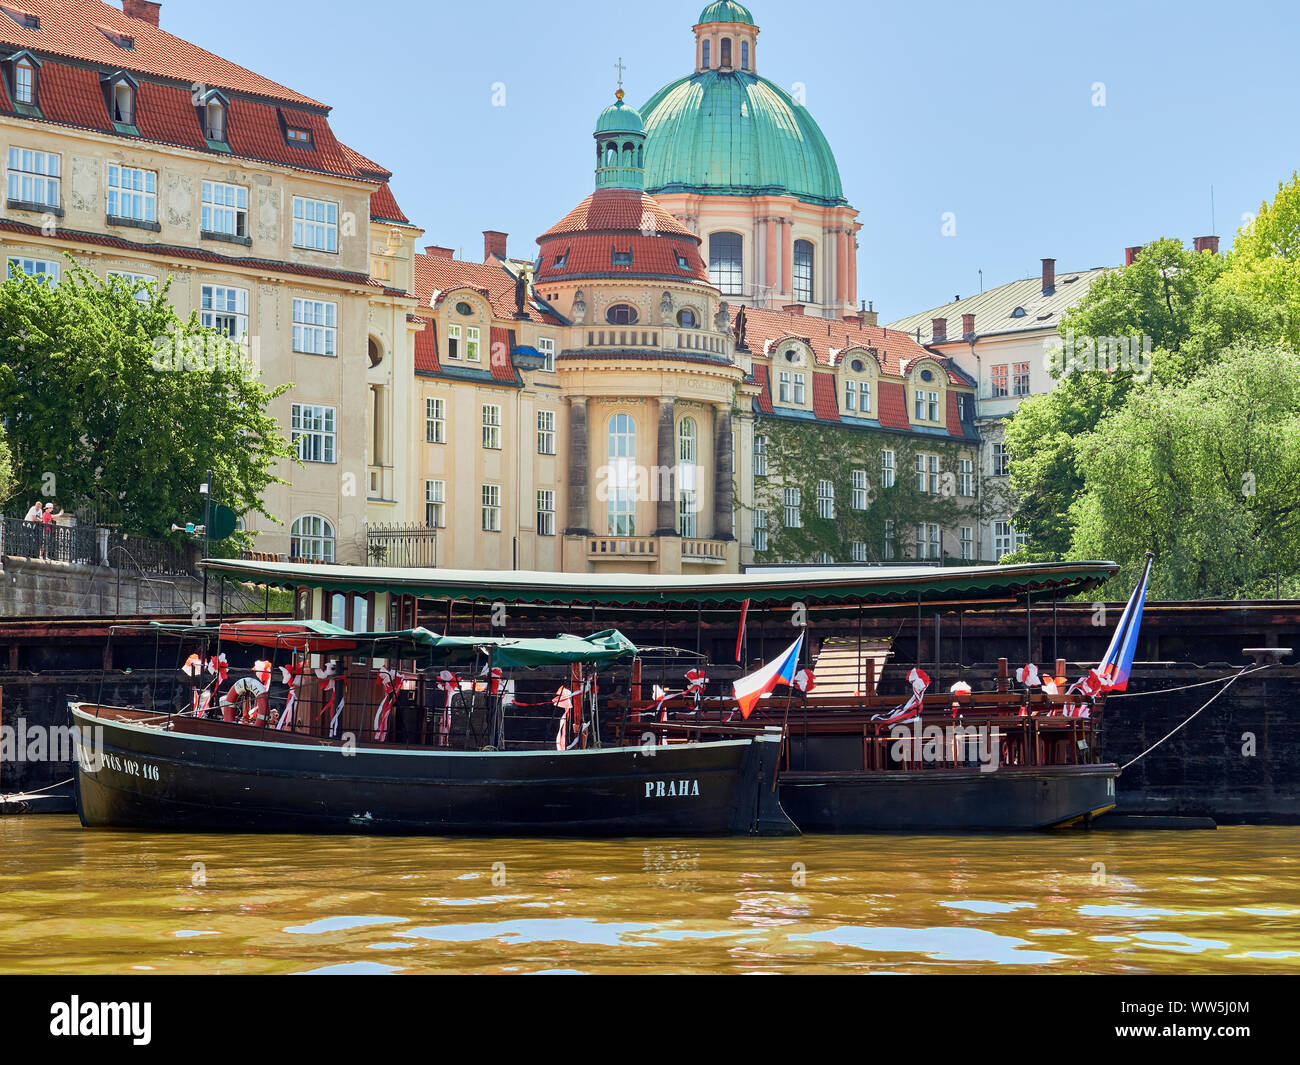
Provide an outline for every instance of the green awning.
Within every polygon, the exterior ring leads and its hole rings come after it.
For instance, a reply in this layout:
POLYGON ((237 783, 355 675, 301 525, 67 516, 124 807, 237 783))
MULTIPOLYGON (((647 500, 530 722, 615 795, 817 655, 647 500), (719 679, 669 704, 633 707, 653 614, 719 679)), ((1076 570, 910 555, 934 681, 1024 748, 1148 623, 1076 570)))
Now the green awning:
POLYGON ((374 639, 376 656, 387 653, 402 657, 428 658, 437 663, 451 665, 471 664, 481 656, 490 656, 493 665, 505 668, 524 668, 575 663, 600 666, 622 658, 630 658, 638 652, 636 646, 618 631, 610 629, 587 636, 561 634, 553 638, 528 638, 453 636, 441 636, 423 628, 397 632, 355 634, 359 644, 374 639), (412 650, 386 651, 386 644, 392 640, 412 650))
POLYGON ((399 568, 209 559, 201 563, 211 574, 284 588, 307 588, 356 593, 385 592, 439 600, 498 601, 520 604, 670 607, 737 607, 746 599, 756 606, 788 606, 797 603, 838 605, 939 603, 961 601, 1004 601, 1043 591, 1059 595, 1079 592, 1103 583, 1119 569, 1113 561, 1086 561, 997 566, 925 567, 852 567, 734 574, 680 575, 609 573, 560 573, 533 571, 481 571, 428 568, 399 568))

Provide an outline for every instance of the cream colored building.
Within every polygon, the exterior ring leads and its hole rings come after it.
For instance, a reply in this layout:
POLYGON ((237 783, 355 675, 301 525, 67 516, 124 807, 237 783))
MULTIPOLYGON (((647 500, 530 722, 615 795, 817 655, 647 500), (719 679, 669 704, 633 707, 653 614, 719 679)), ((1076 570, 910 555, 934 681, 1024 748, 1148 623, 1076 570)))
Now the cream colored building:
POLYGON ((413 251, 420 232, 405 219, 387 187, 389 172, 335 140, 328 124, 328 107, 169 35, 158 27, 159 4, 127 0, 126 13, 103 3, 30 0, 18 14, 0 13, 0 51, 5 74, 0 103, 0 150, 6 163, 6 199, 0 241, 7 268, 59 277, 66 253, 101 276, 122 275, 127 282, 170 283, 169 296, 181 318, 197 310, 204 324, 244 343, 268 386, 290 381, 292 389, 273 403, 272 413, 299 445, 302 465, 285 461, 277 472, 290 484, 270 486, 264 502, 279 524, 254 513, 244 517, 258 551, 357 562, 364 557, 367 519, 392 506, 392 472, 410 428, 390 412, 394 374, 404 386, 410 370, 413 251))

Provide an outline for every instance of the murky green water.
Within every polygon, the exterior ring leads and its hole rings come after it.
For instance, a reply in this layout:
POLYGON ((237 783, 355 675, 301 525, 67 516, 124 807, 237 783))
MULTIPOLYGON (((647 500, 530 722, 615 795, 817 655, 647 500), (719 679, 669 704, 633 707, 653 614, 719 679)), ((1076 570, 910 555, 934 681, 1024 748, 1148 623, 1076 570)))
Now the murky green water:
POLYGON ((558 841, 170 835, 83 830, 73 816, 0 817, 0 972, 157 973, 360 971, 389 972, 1235 972, 1300 973, 1300 828, 1225 828, 1214 831, 942 837, 804 837, 794 840, 558 841))

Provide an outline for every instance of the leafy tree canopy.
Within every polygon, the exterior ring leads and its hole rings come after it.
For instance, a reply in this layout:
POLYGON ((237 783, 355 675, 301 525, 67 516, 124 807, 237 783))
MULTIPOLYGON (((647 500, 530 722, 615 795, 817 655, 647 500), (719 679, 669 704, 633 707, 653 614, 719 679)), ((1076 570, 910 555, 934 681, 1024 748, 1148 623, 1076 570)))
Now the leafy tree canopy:
POLYGON ((22 498, 51 497, 63 510, 92 507, 98 521, 140 535, 165 537, 172 523, 202 520, 200 488, 210 468, 215 474, 215 498, 240 513, 261 512, 264 489, 278 479, 274 466, 294 452, 267 408, 289 385, 266 388, 240 349, 199 324, 197 313, 180 320, 167 298, 169 283, 158 288, 117 278, 105 282, 69 259, 59 285, 19 275, 0 284, 0 406, 15 454, 15 480, 22 498))

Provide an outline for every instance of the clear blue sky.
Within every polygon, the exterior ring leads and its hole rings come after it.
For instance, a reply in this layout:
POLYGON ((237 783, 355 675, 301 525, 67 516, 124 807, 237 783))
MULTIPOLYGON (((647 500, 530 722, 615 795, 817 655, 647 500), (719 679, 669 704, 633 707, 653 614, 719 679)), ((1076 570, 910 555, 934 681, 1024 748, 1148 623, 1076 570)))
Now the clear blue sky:
MULTIPOLYGON (((1169 234, 1186 240, 1211 232, 1211 185, 1214 189, 1215 229, 1226 247, 1242 220, 1300 165, 1295 62, 1300 36, 1292 2, 1005 2, 856 3, 845 0, 754 0, 750 7, 760 28, 758 71, 788 89, 797 81, 807 85, 807 104, 837 155, 846 194, 861 214, 859 295, 873 300, 884 322, 978 291, 981 268, 986 287, 1038 273, 1040 257, 1056 257, 1059 271, 1121 262, 1123 248, 1169 234), (940 235, 944 212, 956 214, 956 237, 940 235), (1105 107, 1093 106, 1095 82, 1105 83, 1105 107)), ((615 61, 623 56, 629 100, 637 105, 694 64, 692 26, 703 0, 626 3, 568 0, 562 4, 489 0, 461 3, 228 0, 217 9, 196 0, 163 0, 162 27, 333 106, 335 134, 395 172, 393 188, 406 213, 427 231, 424 242, 450 245, 480 259, 483 228, 509 231, 511 254, 533 258, 536 236, 591 191, 591 126, 615 89, 615 61), (492 106, 495 82, 505 83, 506 107, 492 106)))

